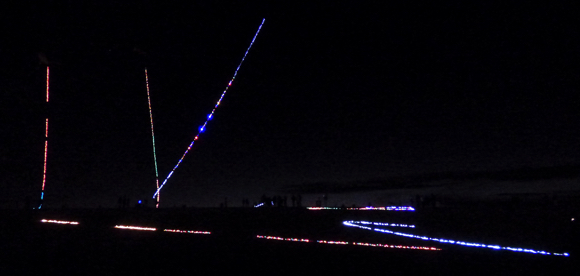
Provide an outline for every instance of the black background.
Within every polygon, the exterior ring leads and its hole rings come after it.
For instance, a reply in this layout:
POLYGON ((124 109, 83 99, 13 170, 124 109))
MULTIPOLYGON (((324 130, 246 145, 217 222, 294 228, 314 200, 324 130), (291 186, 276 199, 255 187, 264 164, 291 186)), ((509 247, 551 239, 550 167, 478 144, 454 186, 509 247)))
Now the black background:
POLYGON ((10 1, 1 7, 0 80, 0 125, 1 199, 7 207, 40 195, 42 177, 44 122, 47 115, 50 119, 46 204, 57 208, 62 204, 81 207, 114 206, 120 195, 149 199, 155 188, 149 117, 143 68, 148 67, 155 129, 160 183, 176 164, 232 76, 263 17, 266 21, 235 81, 200 139, 162 191, 162 205, 216 206, 226 196, 236 203, 243 197, 257 198, 262 194, 282 193, 285 187, 320 182, 360 181, 426 173, 486 171, 563 166, 577 167, 579 123, 578 100, 578 7, 564 2, 545 4, 464 3, 430 4, 389 4, 331 1, 312 3, 289 2, 273 3, 204 2, 102 1, 90 4, 73 1, 47 1, 33 4, 10 1), (50 104, 44 103, 46 68, 37 55, 45 55, 50 64, 50 104))

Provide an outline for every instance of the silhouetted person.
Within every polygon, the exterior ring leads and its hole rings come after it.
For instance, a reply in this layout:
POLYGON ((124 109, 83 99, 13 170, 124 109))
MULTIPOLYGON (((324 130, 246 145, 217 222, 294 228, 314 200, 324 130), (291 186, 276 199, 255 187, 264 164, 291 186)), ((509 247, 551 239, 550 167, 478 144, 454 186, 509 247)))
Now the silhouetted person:
POLYGON ((296 207, 296 196, 294 195, 292 195, 291 199, 292 203, 292 207, 296 207))
POLYGON ((268 199, 265 194, 263 194, 260 199, 260 202, 266 204, 268 200, 268 199))

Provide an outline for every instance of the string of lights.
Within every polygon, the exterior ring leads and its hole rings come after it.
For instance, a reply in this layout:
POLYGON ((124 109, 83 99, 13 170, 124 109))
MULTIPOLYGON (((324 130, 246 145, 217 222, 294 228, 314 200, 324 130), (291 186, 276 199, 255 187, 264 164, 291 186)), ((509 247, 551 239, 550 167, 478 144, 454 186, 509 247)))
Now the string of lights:
POLYGON ((154 231, 158 230, 156 228, 148 227, 133 226, 119 225, 115 225, 114 228, 120 229, 133 230, 150 231, 154 231))
POLYGON ((157 189, 153 197, 154 199, 158 195, 160 191, 165 185, 169 179, 184 159, 187 154, 191 149, 191 148, 195 142, 204 131, 208 123, 213 117, 216 110, 220 104, 229 88, 232 84, 235 79, 240 68, 247 55, 250 50, 262 27, 266 19, 263 19, 249 46, 246 51, 243 57, 235 71, 233 76, 224 90, 216 104, 204 123, 199 129, 198 134, 194 138, 182 156, 163 182, 161 186, 157 188, 157 189))
POLYGON ((49 102, 49 66, 47 66, 47 70, 46 87, 46 102, 49 102))
POLYGON ((62 224, 77 225, 80 223, 76 221, 70 221, 52 220, 42 219, 41 222, 46 223, 62 224))
MULTIPOLYGON (((44 159, 43 178, 42 187, 41 191, 40 202, 38 209, 41 209, 42 207, 43 202, 44 198, 44 193, 46 181, 47 158, 48 134, 48 118, 46 118, 45 125, 45 138, 44 155, 44 159)), ((49 66, 47 66, 46 77, 46 101, 48 104, 49 100, 49 66)))
POLYGON ((269 236, 257 235, 256 237, 260 239, 276 240, 283 241, 301 242, 310 242, 310 240, 308 239, 289 238, 286 238, 274 236, 269 236))
POLYGON ((395 245, 384 244, 376 243, 365 243, 355 242, 354 245, 362 246, 379 247, 389 248, 400 249, 408 249, 423 250, 440 251, 441 249, 434 247, 415 246, 395 245))
POLYGON ((386 229, 369 227, 363 225, 374 225, 373 222, 349 221, 343 221, 343 225, 350 227, 356 227, 362 229, 401 236, 410 238, 414 238, 429 241, 434 241, 442 243, 471 247, 484 248, 498 250, 506 250, 515 252, 519 252, 535 254, 547 255, 564 256, 569 256, 569 253, 553 253, 545 251, 513 247, 509 247, 496 245, 490 245, 479 243, 475 243, 438 238, 433 238, 425 236, 415 235, 407 233, 397 232, 386 229))
POLYGON ((208 231, 200 231, 188 230, 170 229, 165 229, 162 231, 166 232, 181 233, 198 234, 203 234, 208 235, 212 233, 208 231))
POLYGON ((348 245, 349 243, 350 242, 340 241, 331 241, 321 240, 317 240, 317 243, 328 244, 344 245, 348 245))
MULTIPOLYGON (((152 140, 153 153, 155 168, 156 188, 159 189, 158 169, 157 164, 156 157, 155 140, 153 123, 152 110, 150 96, 150 91, 148 81, 148 73, 147 68, 145 68, 146 88, 147 92, 147 96, 149 108, 150 122, 151 126, 152 140)), ((160 200, 160 193, 157 193, 156 204, 156 208, 160 207, 159 206, 160 200)))
POLYGON ((415 225, 400 224, 390 223, 373 222, 363 221, 359 221, 360 224, 367 225, 383 226, 398 227, 402 227, 415 228, 415 225))
MULTIPOLYGON (((320 244, 337 245, 349 245, 349 244, 361 246, 378 247, 397 249, 407 249, 424 250, 439 251, 442 249, 434 247, 414 246, 398 245, 394 245, 375 243, 352 242, 342 241, 316 240, 316 242, 320 244)), ((276 236, 271 236, 257 235, 256 237, 259 239, 275 240, 280 241, 305 242, 310 242, 310 240, 308 239, 291 238, 287 238, 276 236)))
POLYGON ((333 207, 307 207, 308 210, 345 210, 343 209, 350 210, 361 210, 388 211, 415 211, 414 207, 408 206, 393 206, 377 207, 373 207, 367 206, 369 207, 358 207, 360 208, 352 207, 347 208, 333 207))
MULTIPOLYGON (((135 230, 152 231, 156 231, 157 229, 158 228, 149 227, 133 226, 119 225, 115 225, 114 228, 120 229, 135 230)), ((179 233, 198 234, 208 235, 212 232, 206 231, 189 230, 169 229, 165 229, 162 231, 167 232, 179 233)), ((74 221, 51 220, 46 219, 42 219, 41 222, 46 223, 63 224, 78 225, 79 223, 80 222, 74 221)))

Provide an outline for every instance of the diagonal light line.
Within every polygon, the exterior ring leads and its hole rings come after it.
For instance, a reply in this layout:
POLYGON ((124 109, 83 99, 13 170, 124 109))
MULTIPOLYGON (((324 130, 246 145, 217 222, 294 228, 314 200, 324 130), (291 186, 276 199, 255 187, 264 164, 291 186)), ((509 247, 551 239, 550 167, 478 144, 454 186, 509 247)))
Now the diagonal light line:
POLYGON ((241 66, 253 44, 259 33, 266 19, 263 19, 249 46, 246 51, 241 61, 236 69, 232 78, 229 82, 225 89, 222 93, 220 98, 217 102, 210 114, 208 115, 206 120, 204 124, 200 127, 198 133, 190 144, 187 149, 172 170, 168 175, 161 185, 156 191, 152 198, 154 198, 158 195, 160 191, 166 184, 168 180, 173 174, 178 167, 184 159, 187 154, 191 149, 191 148, 202 132, 204 132, 205 128, 210 120, 211 120, 216 110, 220 104, 229 88, 232 84, 241 66))

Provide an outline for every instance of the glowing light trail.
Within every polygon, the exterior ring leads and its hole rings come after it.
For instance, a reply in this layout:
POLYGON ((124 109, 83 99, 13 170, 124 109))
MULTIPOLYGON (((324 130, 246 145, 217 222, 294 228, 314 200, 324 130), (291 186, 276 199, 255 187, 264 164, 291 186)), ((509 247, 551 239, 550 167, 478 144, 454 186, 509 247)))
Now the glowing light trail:
MULTIPOLYGON (((148 81, 148 75, 147 68, 145 68, 146 87, 149 109, 150 119, 152 138, 153 154, 155 167, 156 187, 158 191, 159 189, 158 168, 157 166, 156 157, 155 143, 154 132, 153 121, 151 103, 150 97, 150 93, 148 81)), ((156 206, 157 209, 159 207, 160 199, 160 193, 157 193, 156 206)))
POLYGON ((457 245, 471 247, 484 248, 498 250, 507 250, 517 252, 546 255, 565 256, 569 256, 569 253, 554 253, 543 251, 531 249, 520 248, 510 247, 495 245, 490 245, 478 243, 473 243, 461 241, 457 241, 448 239, 434 238, 393 231, 385 229, 369 227, 370 226, 362 226, 365 225, 375 225, 375 222, 349 221, 343 221, 343 225, 350 227, 355 227, 367 230, 396 235, 411 238, 421 239, 424 240, 457 245))
POLYGON ((310 242, 309 239, 288 238, 284 238, 275 236, 269 236, 257 235, 256 237, 260 239, 278 240, 283 241, 303 242, 310 242))
POLYGON ((327 244, 345 245, 347 245, 349 244, 349 242, 341 241, 331 241, 321 240, 317 240, 318 243, 327 244))
POLYGON ((210 114, 208 115, 206 120, 204 124, 200 127, 198 133, 188 147, 178 162, 171 171, 163 182, 161 186, 157 189, 153 197, 154 199, 158 195, 160 191, 164 186, 173 173, 178 167, 185 157, 190 150, 194 143, 199 137, 204 130, 208 123, 212 118, 217 108, 220 104, 229 88, 232 84, 235 79, 240 68, 247 55, 259 33, 266 19, 263 19, 249 46, 246 51, 243 57, 235 71, 233 76, 226 87, 210 114))
MULTIPOLYGON (((47 157, 47 153, 48 133, 48 118, 46 118, 45 127, 45 137, 44 158, 43 180, 41 192, 40 203, 38 209, 41 209, 42 207, 44 196, 44 192, 46 180, 47 157)), ((48 104, 49 100, 49 66, 47 66, 46 85, 46 101, 48 104)))
MULTIPOLYGON (((47 158, 47 145, 48 139, 47 141, 48 127, 48 118, 46 118, 45 131, 45 137, 44 156, 44 160, 43 179, 42 190, 41 196, 41 200, 43 200, 43 196, 45 187, 46 179, 47 158)), ((42 203, 39 205, 42 206, 42 203)))
POLYGON ((396 227, 402 227, 415 228, 415 225, 400 224, 390 223, 373 222, 363 221, 359 221, 358 223, 365 225, 385 226, 396 227))
POLYGON ((68 221, 52 220, 42 219, 41 222, 46 223, 64 224, 74 225, 78 225, 80 223, 76 221, 68 221))
POLYGON ((46 102, 49 102, 49 66, 47 66, 47 70, 46 87, 46 102))
POLYGON ((345 210, 343 209, 350 210, 365 210, 386 211, 415 211, 414 207, 408 206, 396 206, 376 207, 372 207, 368 206, 370 207, 352 208, 328 207, 307 207, 308 210, 345 210))
POLYGON ((355 242, 354 245, 365 246, 376 247, 380 247, 398 249, 408 249, 423 250, 440 251, 441 249, 434 247, 414 246, 395 245, 383 244, 377 243, 379 244, 369 243, 365 243, 355 242))
MULTIPOLYGON (((394 245, 375 243, 350 242, 344 241, 335 241, 319 240, 315 241, 320 244, 337 245, 349 245, 349 244, 361 246, 380 247, 396 249, 410 249, 421 250, 440 251, 441 249, 435 247, 413 246, 398 245, 394 245)), ((257 235, 256 237, 260 239, 275 240, 281 241, 304 242, 310 242, 310 239, 286 238, 275 236, 269 236, 257 235)))
POLYGON ((351 208, 347 208, 347 210, 369 210, 388 211, 415 211, 415 209, 413 207, 409 206, 388 206, 386 207, 371 207, 351 208))
POLYGON ((199 234, 203 234, 208 235, 212 233, 208 231, 198 231, 188 230, 170 229, 164 229, 164 232, 182 233, 199 234))
POLYGON ((149 231, 155 231, 158 229, 149 227, 129 226, 121 225, 115 225, 114 229, 115 228, 120 229, 134 230, 149 231))

